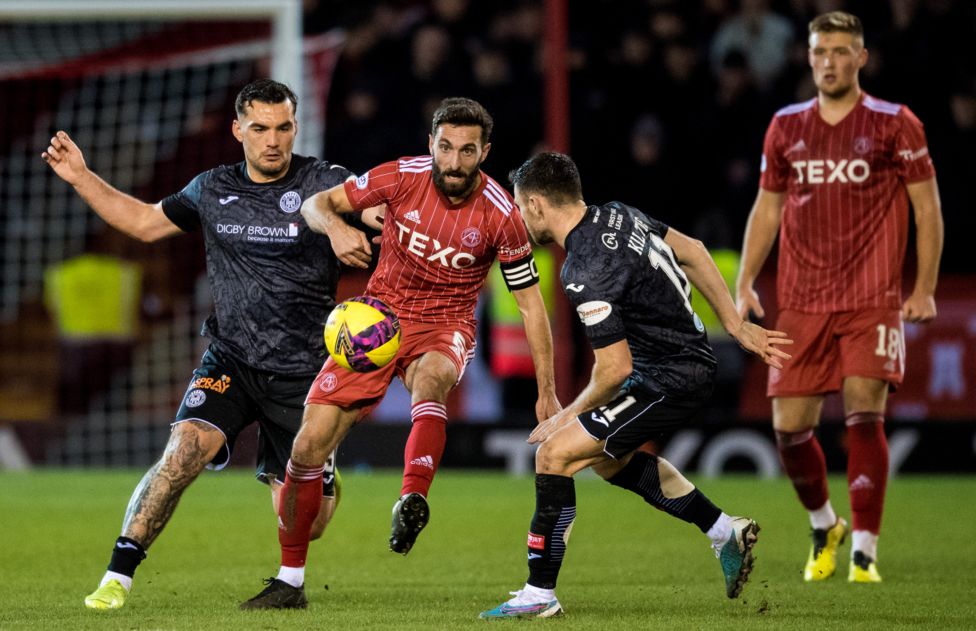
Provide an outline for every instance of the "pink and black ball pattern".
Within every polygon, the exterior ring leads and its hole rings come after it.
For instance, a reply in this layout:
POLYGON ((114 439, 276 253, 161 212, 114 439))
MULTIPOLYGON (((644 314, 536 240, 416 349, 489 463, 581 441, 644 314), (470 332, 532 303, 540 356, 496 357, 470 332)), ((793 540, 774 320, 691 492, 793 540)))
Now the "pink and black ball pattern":
POLYGON ((349 299, 345 302, 359 302, 372 307, 384 315, 385 319, 381 320, 357 333, 352 333, 345 325, 337 338, 343 349, 343 353, 353 370, 360 372, 369 372, 380 368, 367 356, 367 352, 379 347, 393 339, 400 331, 399 321, 395 313, 383 302, 371 296, 358 296, 349 299))

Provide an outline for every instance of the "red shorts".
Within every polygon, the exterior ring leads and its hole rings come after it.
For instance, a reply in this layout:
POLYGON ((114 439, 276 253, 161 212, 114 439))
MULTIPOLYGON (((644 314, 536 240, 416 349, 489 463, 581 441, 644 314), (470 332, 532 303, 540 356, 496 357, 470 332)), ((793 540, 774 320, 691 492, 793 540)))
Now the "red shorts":
POLYGON ((361 417, 378 405, 384 396, 394 376, 404 379, 408 366, 425 354, 432 351, 441 353, 453 362, 457 370, 459 383, 467 364, 473 357, 476 344, 474 338, 474 326, 463 325, 425 324, 401 320, 401 346, 394 360, 380 369, 366 373, 353 372, 340 366, 329 356, 310 388, 305 403, 334 405, 344 408, 359 408, 361 417))
POLYGON ((821 314, 814 314, 785 310, 779 314, 775 329, 786 332, 795 342, 791 347, 783 347, 793 358, 783 362, 784 369, 769 368, 767 395, 771 397, 800 396, 811 396, 840 390, 844 378, 852 376, 874 378, 886 381, 893 388, 903 380, 905 363, 905 344, 900 310, 895 309, 871 309, 862 311, 821 314))

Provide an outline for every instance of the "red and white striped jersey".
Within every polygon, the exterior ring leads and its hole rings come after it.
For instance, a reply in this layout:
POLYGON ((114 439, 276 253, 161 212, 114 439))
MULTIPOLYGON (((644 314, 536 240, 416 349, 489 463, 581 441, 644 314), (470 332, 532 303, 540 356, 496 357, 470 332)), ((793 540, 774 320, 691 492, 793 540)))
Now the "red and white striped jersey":
POLYGON ((345 182, 345 190, 352 205, 359 210, 386 202, 387 206, 378 265, 367 286, 367 292, 389 304, 401 319, 432 324, 474 324, 477 298, 492 263, 497 257, 502 264, 510 287, 517 288, 538 282, 531 247, 523 220, 510 194, 494 180, 481 171, 481 183, 464 202, 454 205, 433 185, 431 156, 405 157, 379 165, 358 178, 345 182))
POLYGON ((779 307, 811 313, 822 313, 873 308, 899 308, 901 304, 901 274, 907 241, 909 201, 905 185, 934 177, 935 173, 921 122, 907 107, 863 95, 853 110, 835 126, 821 119, 817 98, 786 107, 776 112, 765 135, 760 184, 763 189, 786 194, 780 231, 777 287, 779 307))

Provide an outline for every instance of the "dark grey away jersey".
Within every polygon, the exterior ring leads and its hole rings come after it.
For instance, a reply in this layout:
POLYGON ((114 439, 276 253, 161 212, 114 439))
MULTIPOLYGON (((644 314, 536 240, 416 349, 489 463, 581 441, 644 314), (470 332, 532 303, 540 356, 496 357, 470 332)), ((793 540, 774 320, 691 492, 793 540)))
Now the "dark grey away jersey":
POLYGON ((208 278, 214 301, 214 312, 204 324, 203 334, 209 336, 218 349, 255 368, 287 375, 316 374, 324 360, 322 326, 334 305, 340 267, 327 236, 312 231, 298 212, 305 198, 341 183, 352 174, 342 166, 294 154, 286 177, 270 183, 255 183, 247 177, 245 163, 221 166, 196 176, 182 191, 164 199, 161 204, 168 218, 186 232, 201 227, 204 231, 208 278))
POLYGON ((639 210, 616 201, 600 206, 589 206, 583 219, 568 235, 565 242, 567 257, 560 272, 565 293, 581 319, 593 348, 601 348, 622 340, 627 340, 635 367, 629 383, 680 398, 706 394, 711 391, 716 362, 699 317, 693 312, 690 302, 690 284, 675 260, 671 249, 664 241, 668 226, 644 214, 639 210))

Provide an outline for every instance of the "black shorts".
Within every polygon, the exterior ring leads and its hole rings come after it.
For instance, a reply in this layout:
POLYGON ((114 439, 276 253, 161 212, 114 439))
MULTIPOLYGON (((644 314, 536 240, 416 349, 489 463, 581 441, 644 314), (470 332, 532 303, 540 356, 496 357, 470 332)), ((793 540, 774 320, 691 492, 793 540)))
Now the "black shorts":
POLYGON ((676 398, 653 391, 635 387, 621 392, 617 397, 604 406, 584 412, 577 417, 584 430, 597 441, 606 441, 604 452, 616 460, 635 450, 649 440, 658 438, 690 421, 706 402, 710 393, 705 393, 700 397, 688 397, 676 398))
MULTIPOLYGON (((259 424, 256 477, 267 484, 273 479, 283 481, 293 442, 301 423, 304 410, 304 402, 315 375, 296 377, 284 377, 265 371, 258 370, 221 353, 211 345, 203 355, 200 367, 195 370, 176 416, 174 424, 190 420, 202 421, 217 428, 225 437, 225 443, 207 468, 219 470, 227 466, 235 442, 240 433, 254 421, 259 424)), ((334 496, 335 453, 328 458, 323 479, 323 496, 334 496)))

